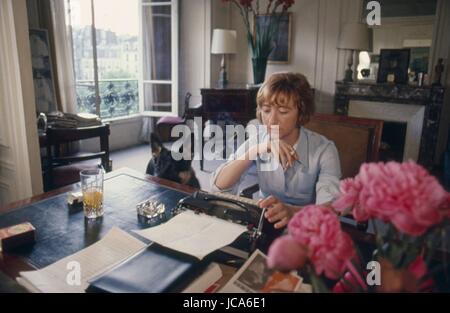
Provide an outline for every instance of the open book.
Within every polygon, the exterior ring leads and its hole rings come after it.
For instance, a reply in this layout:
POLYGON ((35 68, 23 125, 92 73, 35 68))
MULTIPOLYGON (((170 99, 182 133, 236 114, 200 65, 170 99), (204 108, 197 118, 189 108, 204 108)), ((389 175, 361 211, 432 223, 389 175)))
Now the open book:
POLYGON ((20 284, 32 292, 65 293, 83 293, 88 286, 88 280, 101 274, 115 266, 137 254, 147 247, 146 244, 118 228, 114 227, 99 241, 92 245, 80 251, 46 267, 40 270, 27 272, 21 272, 17 280, 20 284))

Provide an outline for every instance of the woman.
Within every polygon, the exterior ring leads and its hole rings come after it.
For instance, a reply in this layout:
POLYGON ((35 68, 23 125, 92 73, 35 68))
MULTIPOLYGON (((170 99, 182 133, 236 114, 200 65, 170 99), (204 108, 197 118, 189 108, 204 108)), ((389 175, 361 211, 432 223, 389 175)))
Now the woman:
POLYGON ((337 150, 333 142, 318 134, 303 127, 309 120, 314 111, 314 103, 312 91, 304 75, 292 73, 277 73, 272 75, 267 79, 258 92, 257 99, 257 118, 265 127, 255 136, 251 136, 228 160, 213 173, 211 180, 213 190, 236 193, 239 184, 252 165, 256 166, 261 197, 259 206, 266 209, 265 217, 277 228, 281 228, 285 226, 293 215, 304 205, 315 203, 320 204, 330 202, 339 190, 339 180, 341 175, 339 158, 337 150))

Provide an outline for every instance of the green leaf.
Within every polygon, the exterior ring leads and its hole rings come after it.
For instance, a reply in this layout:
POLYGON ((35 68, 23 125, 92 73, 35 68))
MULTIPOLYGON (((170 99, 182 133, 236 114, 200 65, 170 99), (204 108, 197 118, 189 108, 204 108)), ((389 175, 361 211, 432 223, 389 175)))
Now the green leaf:
POLYGON ((313 287, 314 292, 319 293, 330 293, 330 291, 321 279, 316 275, 315 270, 311 268, 309 271, 310 273, 311 283, 313 287))

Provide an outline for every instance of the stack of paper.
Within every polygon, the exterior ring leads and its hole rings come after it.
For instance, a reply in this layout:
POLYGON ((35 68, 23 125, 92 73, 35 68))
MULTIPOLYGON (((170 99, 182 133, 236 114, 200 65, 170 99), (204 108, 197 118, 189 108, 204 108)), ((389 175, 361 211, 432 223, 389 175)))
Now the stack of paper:
POLYGON ((40 270, 28 272, 21 272, 17 281, 31 292, 40 292, 59 293, 63 292, 76 293, 83 293, 88 286, 88 280, 89 280, 142 251, 147 245, 118 228, 114 227, 101 240, 90 246, 78 252, 40 270))

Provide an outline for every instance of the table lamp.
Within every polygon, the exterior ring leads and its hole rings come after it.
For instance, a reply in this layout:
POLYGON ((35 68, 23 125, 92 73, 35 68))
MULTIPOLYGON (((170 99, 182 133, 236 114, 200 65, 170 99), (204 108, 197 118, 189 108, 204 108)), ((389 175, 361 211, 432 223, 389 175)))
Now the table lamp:
POLYGON ((353 82, 353 72, 352 68, 353 64, 353 59, 354 51, 366 51, 370 50, 370 30, 365 24, 354 22, 356 23, 349 23, 345 24, 340 34, 339 42, 337 48, 351 51, 348 61, 348 68, 345 73, 344 81, 349 82, 353 82))
POLYGON ((225 54, 235 54, 237 50, 236 43, 236 30, 217 29, 213 29, 213 35, 211 51, 212 54, 222 54, 221 68, 219 77, 219 81, 218 83, 220 87, 224 87, 228 84, 226 69, 226 65, 225 54))

